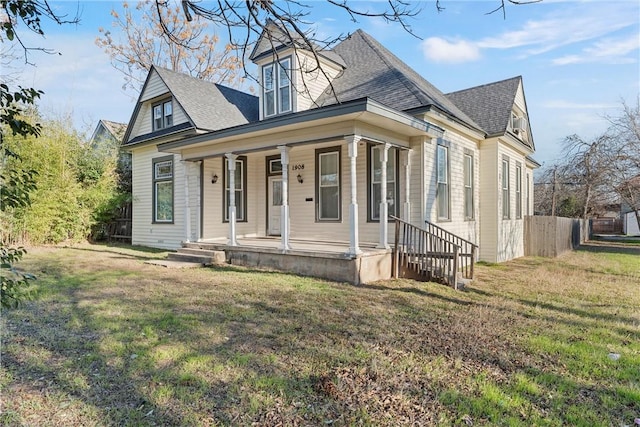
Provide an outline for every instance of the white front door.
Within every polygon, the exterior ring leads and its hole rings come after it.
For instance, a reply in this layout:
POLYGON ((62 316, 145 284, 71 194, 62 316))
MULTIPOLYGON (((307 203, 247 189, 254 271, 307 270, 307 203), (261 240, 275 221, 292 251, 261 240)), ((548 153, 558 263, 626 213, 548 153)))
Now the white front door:
POLYGON ((282 178, 278 176, 268 178, 268 234, 274 236, 279 236, 281 233, 281 217, 282 195, 282 178))

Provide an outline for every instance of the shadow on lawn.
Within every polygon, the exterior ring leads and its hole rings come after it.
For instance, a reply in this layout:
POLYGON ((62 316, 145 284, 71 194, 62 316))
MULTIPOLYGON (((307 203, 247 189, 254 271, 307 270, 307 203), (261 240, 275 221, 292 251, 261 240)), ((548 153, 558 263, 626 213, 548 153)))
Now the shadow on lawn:
MULTIPOLYGON (((108 279, 122 281, 115 287, 104 279, 107 271, 77 274, 65 272, 66 259, 42 267, 52 282, 52 301, 33 304, 8 316, 7 322, 13 326, 6 337, 9 350, 19 345, 42 348, 51 356, 46 360, 27 359, 14 352, 5 352, 3 362, 17 388, 30 388, 47 397, 63 392, 97 410, 101 419, 89 421, 111 425, 194 425, 208 423, 228 425, 322 424, 328 420, 341 420, 340 425, 357 424, 359 396, 369 396, 366 409, 381 420, 412 416, 384 403, 377 407, 372 391, 396 388, 416 405, 424 403, 424 386, 432 387, 435 397, 450 386, 439 389, 422 369, 416 378, 410 376, 401 384, 372 378, 344 400, 316 391, 315 378, 334 378, 337 372, 350 374, 379 362, 410 363, 412 356, 424 363, 441 356, 462 360, 476 372, 504 371, 507 375, 529 372, 528 367, 508 361, 517 346, 480 327, 478 336, 464 324, 471 309, 489 307, 491 294, 478 290, 479 302, 468 301, 464 293, 439 294, 427 287, 374 285, 348 288, 373 299, 382 298, 389 304, 353 302, 359 296, 345 291, 343 285, 332 284, 339 292, 320 293, 317 286, 307 291, 284 285, 238 290, 213 276, 226 273, 253 273, 251 269, 224 267, 200 271, 211 275, 201 283, 193 282, 196 273, 149 269, 143 271, 147 286, 123 275, 108 279), (404 324, 387 332, 385 321, 404 324), (197 299, 197 293, 218 293, 216 297, 197 299), (118 345, 105 350, 107 339, 118 345), (132 294, 130 287, 142 287, 132 294), (171 280, 175 286, 162 286, 171 280)), ((454 415, 459 407, 473 407, 475 419, 503 420, 482 413, 484 406, 474 406, 474 391, 457 392, 461 401, 446 404, 454 415)), ((578 388, 554 370, 547 374, 541 395, 561 394, 562 387, 578 388)), ((551 412, 556 419, 564 419, 555 409, 559 403, 532 396, 537 413, 551 412)), ((585 400, 596 405, 609 389, 588 389, 585 400)), ((401 369, 386 372, 381 369, 381 376, 403 376, 401 369)), ((549 320, 558 307, 543 307, 549 320)), ((502 402, 488 402, 490 407, 501 408, 502 402)), ((286 280, 310 280, 291 275, 286 280)), ((495 310, 509 310, 496 304, 495 310)), ((360 413, 366 422, 368 413, 360 413)))
POLYGON ((636 255, 640 255, 640 246, 636 245, 627 245, 619 243, 618 244, 612 243, 603 242, 595 241, 589 241, 579 246, 578 250, 597 253, 627 254, 636 255))

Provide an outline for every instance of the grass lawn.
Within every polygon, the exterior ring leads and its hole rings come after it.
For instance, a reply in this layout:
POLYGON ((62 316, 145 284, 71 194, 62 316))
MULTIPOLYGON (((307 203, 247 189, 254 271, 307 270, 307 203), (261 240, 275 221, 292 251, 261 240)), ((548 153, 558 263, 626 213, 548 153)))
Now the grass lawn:
POLYGON ((278 273, 231 267, 175 271, 142 263, 164 253, 125 247, 85 245, 71 248, 33 248, 20 266, 38 276, 39 299, 16 310, 2 312, 2 368, 0 372, 1 424, 38 426, 177 425, 312 425, 423 425, 624 426, 640 417, 640 253, 618 253, 615 249, 579 251, 555 259, 523 258, 506 264, 477 266, 477 280, 463 292, 442 285, 399 280, 359 287, 278 273))

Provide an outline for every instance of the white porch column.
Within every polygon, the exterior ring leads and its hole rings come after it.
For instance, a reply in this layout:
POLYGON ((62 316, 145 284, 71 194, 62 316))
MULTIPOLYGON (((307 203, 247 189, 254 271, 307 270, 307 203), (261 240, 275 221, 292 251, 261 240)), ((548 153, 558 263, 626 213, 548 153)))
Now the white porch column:
POLYGON ((228 246, 238 246, 236 235, 236 216, 235 193, 235 172, 236 166, 235 162, 237 158, 237 155, 232 153, 226 153, 225 155, 227 159, 228 167, 227 175, 229 187, 229 207, 228 211, 229 229, 229 237, 228 246))
POLYGON ((411 176, 410 159, 412 150, 403 150, 401 154, 402 154, 402 163, 404 171, 404 179, 405 183, 404 190, 404 200, 402 214, 402 219, 407 222, 411 224, 411 202, 410 204, 411 197, 410 188, 411 176))
POLYGON ((388 213, 387 190, 387 175, 388 153, 391 144, 386 143, 382 145, 382 150, 380 151, 381 169, 381 179, 380 198, 381 196, 379 217, 380 219, 380 238, 378 248, 390 249, 388 242, 388 213))
POLYGON ((355 135, 352 135, 345 137, 348 147, 348 155, 350 159, 350 188, 351 202, 349 211, 350 213, 350 246, 348 251, 348 255, 354 256, 363 252, 359 249, 358 224, 358 215, 357 192, 357 167, 356 163, 357 157, 357 145, 361 138, 355 135))
POLYGON ((189 170, 192 163, 182 160, 180 161, 183 165, 184 175, 184 194, 185 198, 184 213, 184 233, 185 237, 184 242, 189 243, 190 241, 191 229, 191 210, 190 205, 189 182, 189 170))
POLYGON ((290 148, 286 146, 277 146, 280 151, 282 170, 282 194, 281 217, 281 240, 280 249, 285 252, 290 249, 289 236, 290 238, 290 220, 289 215, 288 192, 288 180, 289 176, 288 172, 289 158, 289 152, 290 148))

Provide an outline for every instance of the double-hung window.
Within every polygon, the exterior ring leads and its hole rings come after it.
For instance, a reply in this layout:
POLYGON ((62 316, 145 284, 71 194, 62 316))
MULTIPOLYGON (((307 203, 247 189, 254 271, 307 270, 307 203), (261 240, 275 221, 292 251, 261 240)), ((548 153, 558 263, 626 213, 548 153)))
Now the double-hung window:
POLYGON ((502 215, 503 219, 510 219, 510 182, 509 161, 509 157, 503 157, 502 160, 502 215))
POLYGON ((437 183, 436 197, 437 201, 437 215, 439 220, 447 220, 451 219, 450 205, 449 168, 449 150, 448 146, 439 144, 437 147, 436 161, 437 183))
POLYGON ((472 154, 468 152, 464 154, 463 176, 464 182, 464 213, 465 219, 470 220, 474 218, 474 158, 472 154))
POLYGON ((173 217, 174 203, 173 193, 174 181, 173 156, 157 158, 153 160, 153 223, 172 223, 174 219, 173 217))
POLYGON ((292 111, 292 95, 291 74, 292 76, 291 58, 284 58, 277 62, 266 65, 262 67, 263 77, 263 115, 267 117, 292 111))
POLYGON ((316 215, 318 221, 341 221, 341 178, 340 173, 341 163, 340 159, 341 155, 341 151, 339 147, 333 147, 328 149, 320 149, 316 150, 316 169, 317 173, 316 186, 316 215))
MULTIPOLYGON (((371 144, 369 147, 369 213, 368 221, 380 221, 380 216, 381 191, 382 181, 382 163, 381 159, 384 146, 371 144)), ((397 206, 398 206, 398 151, 396 148, 389 148, 386 169, 386 180, 387 184, 386 193, 386 198, 388 209, 388 214, 398 216, 397 206)))
POLYGON ((247 198, 246 187, 247 183, 246 170, 247 160, 245 156, 240 156, 235 159, 234 184, 233 190, 230 187, 230 183, 228 165, 228 159, 224 157, 223 162, 224 171, 223 175, 224 181, 224 211, 223 218, 226 223, 229 219, 230 192, 234 191, 236 212, 236 220, 243 222, 247 221, 247 198))
POLYGON ((516 163, 516 170, 515 168, 516 176, 515 188, 516 204, 516 218, 521 219, 522 217, 522 167, 520 163, 516 163))
POLYGON ((153 129, 154 131, 162 129, 169 127, 173 125, 173 114, 172 101, 169 99, 153 105, 152 109, 153 111, 153 129))

